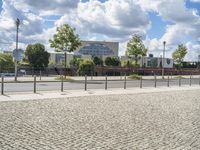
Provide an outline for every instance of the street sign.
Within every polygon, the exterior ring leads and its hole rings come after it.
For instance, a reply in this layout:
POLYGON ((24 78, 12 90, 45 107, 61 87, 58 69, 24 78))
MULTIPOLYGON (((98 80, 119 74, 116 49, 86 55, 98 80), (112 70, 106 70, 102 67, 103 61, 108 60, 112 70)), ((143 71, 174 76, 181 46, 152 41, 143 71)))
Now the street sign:
POLYGON ((14 49, 13 52, 13 56, 16 61, 20 61, 23 57, 24 51, 21 49, 17 49, 19 50, 14 49))

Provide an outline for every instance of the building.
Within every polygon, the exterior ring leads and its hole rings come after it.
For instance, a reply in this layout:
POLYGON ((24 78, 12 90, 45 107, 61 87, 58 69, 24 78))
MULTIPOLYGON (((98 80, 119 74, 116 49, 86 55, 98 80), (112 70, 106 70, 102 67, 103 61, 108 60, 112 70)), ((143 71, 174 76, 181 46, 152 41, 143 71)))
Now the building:
MULTIPOLYGON (((162 66, 162 59, 163 61, 162 57, 153 57, 153 55, 149 55, 149 57, 138 57, 138 63, 140 66, 141 67, 148 67, 157 68, 161 68, 162 66)), ((165 58, 164 61, 164 68, 173 68, 174 63, 173 59, 169 58, 165 58)), ((130 59, 126 56, 121 56, 121 61, 127 61, 130 59)))
MULTIPOLYGON (((85 59, 92 59, 92 57, 96 57, 94 56, 100 57, 104 60, 107 57, 118 57, 119 45, 119 43, 117 42, 93 41, 81 41, 82 44, 78 49, 71 53, 67 53, 67 58, 66 60, 67 66, 70 66, 70 61, 75 57, 77 57, 85 59)), ((50 55, 50 64, 54 65, 59 66, 63 64, 64 64, 65 58, 64 52, 51 52, 50 55)))
POLYGON ((119 43, 118 42, 114 42, 98 41, 81 41, 82 45, 74 52, 74 55, 78 56, 89 55, 93 57, 95 56, 104 58, 107 57, 118 57, 119 45, 119 43))

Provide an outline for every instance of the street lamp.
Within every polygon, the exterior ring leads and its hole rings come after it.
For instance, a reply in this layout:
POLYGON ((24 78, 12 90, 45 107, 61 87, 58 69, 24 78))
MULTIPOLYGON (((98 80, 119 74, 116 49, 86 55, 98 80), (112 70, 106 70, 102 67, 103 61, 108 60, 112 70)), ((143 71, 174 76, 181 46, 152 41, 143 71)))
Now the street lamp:
MULTIPOLYGON (((17 18, 16 22, 15 20, 16 28, 16 52, 18 52, 18 34, 19 30, 20 20, 17 18)), ((16 59, 15 60, 15 81, 17 81, 17 63, 18 63, 16 59)))
POLYGON ((162 79, 164 79, 164 68, 165 62, 164 64, 165 55, 165 51, 166 41, 163 41, 163 45, 164 45, 163 51, 162 64, 162 79))

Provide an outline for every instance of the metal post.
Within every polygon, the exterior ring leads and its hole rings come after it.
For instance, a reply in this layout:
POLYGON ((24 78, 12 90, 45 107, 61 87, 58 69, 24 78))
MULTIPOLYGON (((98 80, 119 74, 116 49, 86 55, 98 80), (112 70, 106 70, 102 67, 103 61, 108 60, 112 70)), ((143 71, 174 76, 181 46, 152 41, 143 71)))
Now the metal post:
POLYGON ((1 80, 1 95, 4 95, 4 75, 2 75, 1 80))
POLYGON ((179 88, 181 85, 181 76, 179 76, 179 88))
POLYGON ((155 84, 154 85, 156 89, 157 86, 157 78, 155 74, 154 77, 155 84))
POLYGON ((164 79, 164 70, 165 62, 164 64, 165 56, 165 51, 166 41, 163 41, 163 45, 164 45, 163 51, 162 64, 162 79, 164 79))
POLYGON ((106 74, 105 81, 105 90, 107 90, 107 76, 106 74))
POLYGON ((167 85, 169 88, 169 74, 168 77, 168 81, 167 85))
POLYGON ((41 80, 41 75, 42 73, 40 69, 40 71, 40 82, 41 80))
POLYGON ((36 75, 34 75, 34 93, 36 93, 36 75))
POLYGON ((141 75, 140 80, 140 88, 142 88, 142 83, 143 79, 141 75))
POLYGON ((192 78, 190 74, 190 87, 192 84, 192 80, 191 82, 192 78))
POLYGON ((85 75, 85 91, 87 91, 87 75, 85 75))
POLYGON ((126 75, 125 73, 124 80, 124 89, 126 89, 126 75))
POLYGON ((63 89, 63 74, 61 77, 61 92, 65 91, 63 89))
POLYGON ((200 84, 200 75, 199 77, 199 86, 200 84))

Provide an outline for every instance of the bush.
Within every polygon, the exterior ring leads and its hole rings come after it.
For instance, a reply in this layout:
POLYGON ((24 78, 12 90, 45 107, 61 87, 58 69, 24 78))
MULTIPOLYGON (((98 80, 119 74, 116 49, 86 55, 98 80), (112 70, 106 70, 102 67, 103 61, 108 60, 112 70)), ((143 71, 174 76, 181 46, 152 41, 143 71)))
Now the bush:
POLYGON ((83 76, 84 75, 92 75, 92 74, 94 71, 95 65, 93 61, 91 60, 84 60, 80 62, 78 70, 78 74, 83 76))
POLYGON ((107 57, 105 60, 105 65, 108 66, 120 66, 121 64, 120 60, 117 58, 114 57, 110 58, 112 57, 107 57))
POLYGON ((127 78, 134 80, 140 80, 142 78, 140 76, 136 74, 133 74, 131 75, 127 78))

